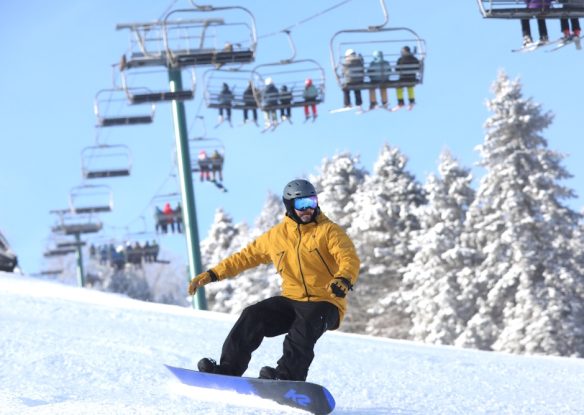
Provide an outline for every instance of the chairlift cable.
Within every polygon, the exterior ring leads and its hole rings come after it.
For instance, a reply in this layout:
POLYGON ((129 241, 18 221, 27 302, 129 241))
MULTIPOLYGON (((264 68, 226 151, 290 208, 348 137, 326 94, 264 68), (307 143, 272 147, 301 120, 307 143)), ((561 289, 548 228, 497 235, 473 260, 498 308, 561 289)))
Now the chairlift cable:
POLYGON ((278 35, 285 31, 289 31, 292 29, 302 25, 327 13, 354 0, 344 0, 334 5, 315 14, 305 18, 289 26, 277 31, 262 35, 258 36, 258 39, 260 39, 278 35))

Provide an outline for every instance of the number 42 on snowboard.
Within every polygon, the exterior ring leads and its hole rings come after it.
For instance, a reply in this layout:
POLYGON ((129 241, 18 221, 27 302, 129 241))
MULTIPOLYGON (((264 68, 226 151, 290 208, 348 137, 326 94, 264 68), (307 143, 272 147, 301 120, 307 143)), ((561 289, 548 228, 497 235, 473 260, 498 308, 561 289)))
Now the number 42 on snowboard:
POLYGON ((323 386, 308 382, 280 380, 272 380, 211 374, 192 370, 165 365, 181 383, 191 386, 220 390, 232 391, 243 394, 252 395, 262 398, 271 400, 280 404, 305 410, 316 415, 326 415, 333 411, 335 404, 334 398, 328 390, 323 386))

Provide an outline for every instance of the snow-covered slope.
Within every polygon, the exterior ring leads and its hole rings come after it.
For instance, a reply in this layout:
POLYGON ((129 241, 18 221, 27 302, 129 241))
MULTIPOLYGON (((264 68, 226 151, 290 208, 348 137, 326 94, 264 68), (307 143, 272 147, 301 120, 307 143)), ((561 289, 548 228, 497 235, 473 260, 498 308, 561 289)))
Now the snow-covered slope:
MULTIPOLYGON (((165 369, 163 363, 193 368, 201 356, 218 357, 223 340, 234 321, 233 316, 191 310, 186 308, 141 302, 111 294, 77 288, 0 272, 0 414, 260 414, 303 413, 258 400, 225 393, 214 393, 179 385, 165 369)), ((549 357, 525 357, 411 343, 329 332, 319 341, 309 380, 326 385, 338 400, 336 414, 357 415, 390 414, 581 414, 584 406, 584 360, 549 357)), ((255 376, 262 365, 273 364, 279 358, 282 338, 266 340, 253 358, 247 375, 255 376)))

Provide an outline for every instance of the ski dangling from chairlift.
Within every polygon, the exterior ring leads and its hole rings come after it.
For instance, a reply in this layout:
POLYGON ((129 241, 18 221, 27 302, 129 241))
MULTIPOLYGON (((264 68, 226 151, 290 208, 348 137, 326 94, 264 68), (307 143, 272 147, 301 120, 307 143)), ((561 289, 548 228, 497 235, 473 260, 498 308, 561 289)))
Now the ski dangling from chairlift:
POLYGON ((362 29, 350 29, 337 31, 331 39, 329 47, 331 64, 337 82, 343 93, 343 107, 330 112, 334 113, 355 110, 360 113, 375 109, 383 109, 393 112, 406 107, 406 98, 403 92, 407 92, 407 108, 412 110, 416 102, 414 88, 423 83, 426 53, 425 42, 416 32, 406 27, 386 27, 389 18, 384 0, 380 1, 385 20, 382 24, 362 29), (365 105, 363 92, 368 92, 369 96, 368 108, 363 109, 365 105), (390 90, 395 90, 395 98, 388 95, 390 90), (392 105, 393 98, 397 104, 392 105), (351 96, 355 97, 353 102, 351 96))

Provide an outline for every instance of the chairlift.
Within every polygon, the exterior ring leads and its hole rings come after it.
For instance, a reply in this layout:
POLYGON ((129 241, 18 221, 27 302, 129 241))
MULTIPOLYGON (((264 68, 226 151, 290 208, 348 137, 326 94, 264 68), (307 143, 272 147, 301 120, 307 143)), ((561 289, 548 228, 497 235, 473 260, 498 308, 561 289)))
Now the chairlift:
POLYGON ((41 270, 40 272, 31 274, 34 276, 55 276, 63 274, 64 270, 65 269, 48 269, 46 270, 41 270))
POLYGON ((166 69, 147 67, 138 67, 134 69, 125 69, 120 71, 122 87, 126 93, 128 99, 131 104, 140 104, 160 102, 167 102, 175 100, 180 101, 190 100, 194 98, 196 81, 194 70, 191 70, 191 84, 190 89, 175 91, 168 90, 168 73, 166 69), (139 82, 143 85, 158 85, 157 89, 133 87, 132 85, 139 82))
POLYGON ((330 60, 339 87, 344 90, 348 88, 352 90, 383 88, 399 88, 415 86, 423 83, 424 65, 426 55, 425 42, 418 34, 408 27, 385 27, 388 21, 387 9, 384 0, 380 0, 385 19, 383 24, 362 29, 349 29, 336 32, 330 40, 330 60), (345 54, 352 51, 361 56, 364 64, 361 71, 353 69, 350 74, 359 80, 349 80, 343 70, 345 54), (383 80, 371 79, 377 72, 368 71, 369 65, 373 60, 375 50, 382 53, 383 59, 389 63, 389 73, 382 76, 383 80), (397 62, 404 47, 408 48, 413 56, 420 62, 416 64, 398 64, 397 62))
POLYGON ((93 214, 72 214, 70 209, 62 209, 60 210, 54 210, 50 213, 56 213, 59 218, 56 224, 51 227, 52 232, 67 235, 72 235, 93 233, 97 233, 102 229, 103 225, 99 220, 97 220, 93 214))
POLYGON ((255 18, 247 9, 238 6, 226 7, 198 6, 192 2, 194 8, 174 10, 170 11, 162 21, 142 23, 125 23, 116 25, 117 30, 129 29, 131 34, 129 56, 124 60, 125 68, 134 68, 148 66, 178 67, 208 65, 221 66, 227 64, 240 65, 254 61, 257 41, 255 18), (220 16, 205 17, 205 13, 212 12, 228 12, 230 9, 240 15, 239 20, 243 14, 247 15, 244 21, 227 22, 220 16), (234 42, 234 39, 244 39, 249 37, 249 40, 234 42))
POLYGON ((202 167, 207 168, 211 171, 214 168, 222 169, 224 164, 225 156, 225 148, 221 140, 217 138, 210 138, 202 136, 189 139, 189 147, 191 163, 191 172, 201 172, 202 167), (217 154, 221 157, 212 157, 217 154))
POLYGON ((543 18, 549 19, 578 18, 584 17, 584 0, 564 0, 552 1, 548 8, 528 8, 526 4, 525 0, 477 0, 480 12, 484 18, 507 19, 520 19, 543 18))
POLYGON ((152 262, 154 263, 169 264, 170 261, 158 258, 160 251, 160 239, 157 233, 147 230, 145 217, 141 216, 144 223, 144 230, 136 232, 128 232, 124 237, 127 246, 131 247, 130 252, 128 255, 128 262, 132 263, 131 256, 135 256, 136 261, 139 258, 144 260, 143 262, 148 263, 152 262))
POLYGON ((323 103, 325 96, 325 72, 323 67, 316 61, 312 59, 296 59, 296 47, 288 30, 282 32, 287 35, 292 54, 290 58, 277 62, 258 65, 252 71, 252 87, 258 108, 264 111, 271 111, 291 107, 302 107, 306 105, 323 103), (315 99, 308 101, 304 98, 305 83, 310 78, 318 93, 315 99), (284 85, 288 89, 290 102, 282 102, 279 96, 284 85), (273 84, 278 90, 278 94, 264 91, 269 84, 273 84))
POLYGON ((253 93, 253 88, 251 95, 246 98, 244 94, 247 89, 252 83, 252 71, 232 68, 226 68, 224 69, 209 69, 203 74, 204 94, 204 100, 207 107, 212 109, 227 108, 222 95, 223 85, 226 84, 233 95, 231 102, 227 106, 234 110, 250 110, 257 109, 257 105, 253 93))
POLYGON ((161 194, 156 195, 151 199, 151 203, 154 207, 154 220, 156 224, 156 232, 167 233, 167 227, 170 226, 173 233, 174 233, 174 224, 178 222, 176 233, 183 233, 182 228, 184 227, 182 207, 182 198, 180 193, 176 192, 171 193, 161 194), (165 213, 164 208, 167 203, 173 211, 165 213))
POLYGON ((106 185, 80 185, 72 188, 69 194, 69 204, 71 213, 75 214, 98 213, 111 212, 113 208, 113 193, 110 187, 106 185))
POLYGON ((155 111, 155 105, 151 104, 148 112, 143 107, 129 105, 127 94, 150 93, 146 88, 137 88, 133 89, 127 88, 113 88, 111 89, 101 89, 96 95, 94 101, 94 112, 97 118, 97 126, 101 127, 122 126, 127 125, 148 124, 153 122, 155 111))
POLYGON ((82 176, 87 179, 108 178, 130 176, 132 162, 130 148, 125 145, 115 145, 100 144, 84 148, 81 153, 82 165, 82 176))
POLYGON ((230 6, 216 7, 208 5, 197 5, 192 1, 193 8, 187 9, 178 9, 170 11, 163 20, 163 33, 164 43, 169 62, 175 67, 210 65, 218 67, 225 65, 240 65, 253 62, 255 58, 257 39, 255 17, 248 9, 240 6, 230 6), (230 21, 231 11, 237 15, 237 20, 230 21), (212 16, 209 18, 197 19, 205 16, 212 16))
POLYGON ((76 248, 60 248, 56 249, 50 249, 44 252, 43 256, 48 258, 51 257, 59 257, 68 255, 76 252, 76 248))

